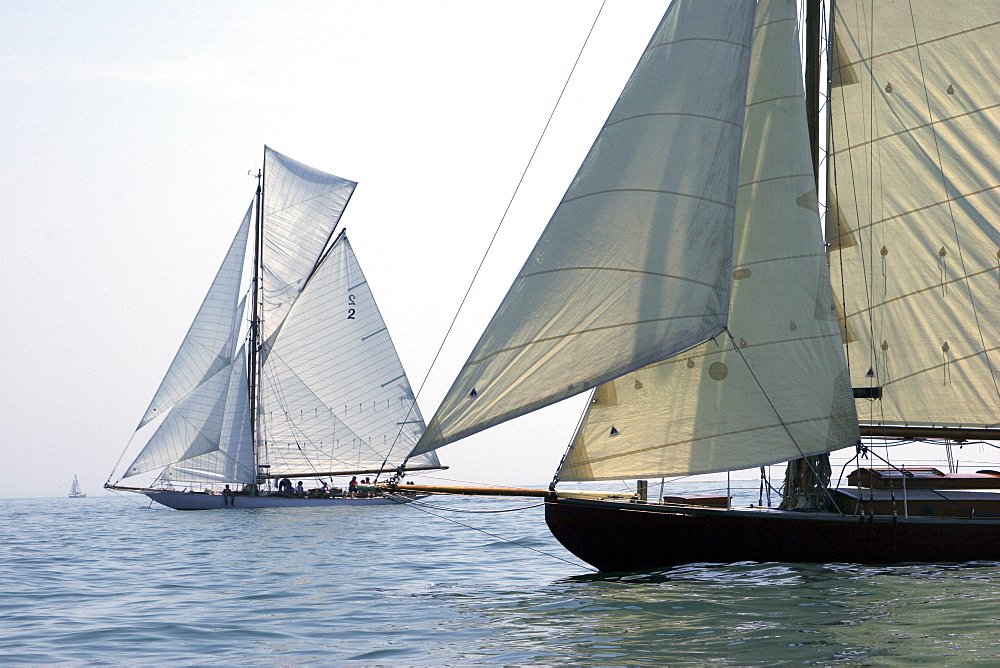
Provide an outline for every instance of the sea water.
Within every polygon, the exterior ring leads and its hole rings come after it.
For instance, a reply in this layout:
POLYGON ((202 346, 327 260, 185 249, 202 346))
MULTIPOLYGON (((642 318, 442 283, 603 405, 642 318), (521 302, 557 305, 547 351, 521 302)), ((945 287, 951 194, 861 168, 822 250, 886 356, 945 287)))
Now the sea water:
POLYGON ((708 665, 771 665, 1000 664, 1000 563, 889 566, 762 564, 696 565, 624 575, 597 575, 562 549, 546 530, 542 508, 532 499, 436 498, 430 504, 330 510, 280 509, 179 512, 111 495, 76 499, 0 499, 0 665, 53 664, 435 665, 446 664, 708 665))

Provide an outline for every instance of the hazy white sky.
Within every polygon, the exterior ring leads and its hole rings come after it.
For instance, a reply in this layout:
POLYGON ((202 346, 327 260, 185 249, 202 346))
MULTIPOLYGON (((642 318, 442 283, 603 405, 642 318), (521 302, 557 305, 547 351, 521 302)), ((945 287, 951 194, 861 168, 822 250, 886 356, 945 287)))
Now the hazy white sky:
MULTIPOLYGON (((423 0, 216 2, 0 1, 0 273, 3 287, 0 345, 0 449, 5 473, 0 496, 61 496, 77 473, 87 493, 98 494, 175 352, 252 196, 264 143, 306 164, 360 182, 343 219, 413 385, 419 386, 510 199, 601 4, 599 0, 508 0, 504 2, 423 0)), ((666 7, 666 0, 609 0, 465 312, 419 400, 429 418, 558 202, 666 7)), ((583 408, 579 398, 440 450, 450 478, 483 483, 546 484, 583 408)))

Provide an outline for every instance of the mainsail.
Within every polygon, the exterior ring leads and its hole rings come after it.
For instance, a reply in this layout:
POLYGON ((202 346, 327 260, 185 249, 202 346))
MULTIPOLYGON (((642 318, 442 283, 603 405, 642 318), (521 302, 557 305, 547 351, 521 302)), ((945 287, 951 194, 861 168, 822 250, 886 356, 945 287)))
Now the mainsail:
MULTIPOLYGON (((295 476, 398 466, 423 432, 424 424, 403 368, 345 233, 331 240, 356 183, 315 170, 266 147, 257 217, 251 205, 194 321, 135 434, 152 432, 122 478, 157 470, 159 481, 178 485, 253 484, 261 473, 295 476), (248 258, 256 269, 249 299, 242 299, 248 258), (259 333, 249 337, 242 324, 257 314, 259 333), (248 252, 249 230, 256 219, 259 237, 252 253, 248 252), (242 339, 260 344, 255 356, 242 339)), ((438 458, 433 453, 419 459, 419 466, 439 467, 438 458)))
POLYGON ((858 430, 839 335, 817 208, 815 182, 810 159, 794 3, 764 1, 758 5, 750 72, 738 195, 728 335, 711 340, 660 363, 627 374, 598 388, 558 475, 562 481, 693 474, 754 467, 850 446, 858 440, 858 430))
POLYGON ((723 331, 727 318, 740 151, 755 3, 735 2, 675 2, 666 13, 591 150, 525 264, 413 452, 424 453, 517 416, 565 398, 699 344, 723 331), (684 69, 672 66, 679 59, 686 63, 684 69))
POLYGON ((990 334, 1000 328, 998 301, 1000 183, 997 178, 997 144, 1000 133, 1000 92, 995 79, 1000 67, 1000 4, 994 0, 967 3, 949 12, 937 2, 881 2, 870 0, 838 0, 834 7, 834 41, 831 100, 830 205, 827 227, 833 283, 842 307, 842 326, 854 387, 868 388, 867 397, 857 400, 862 423, 980 427, 1000 427, 1000 341, 990 334))
MULTIPOLYGON (((346 236, 341 235, 318 267, 288 315, 261 371, 261 440, 273 473, 292 471, 378 470, 388 460, 397 465, 422 435, 425 426, 408 381, 367 282, 346 236)), ((438 466, 434 454, 420 458, 418 465, 438 466)))

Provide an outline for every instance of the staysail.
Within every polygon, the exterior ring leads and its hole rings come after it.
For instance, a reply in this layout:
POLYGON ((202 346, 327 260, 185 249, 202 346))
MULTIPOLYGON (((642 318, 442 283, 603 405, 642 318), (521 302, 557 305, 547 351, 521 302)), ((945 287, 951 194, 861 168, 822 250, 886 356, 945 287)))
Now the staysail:
POLYGON ((989 0, 964 4, 959 11, 944 11, 938 2, 881 2, 870 0, 839 0, 835 3, 831 101, 830 204, 827 228, 834 285, 842 310, 842 329, 854 386, 868 391, 857 403, 861 422, 881 424, 1000 427, 1000 342, 988 334, 999 329, 1000 237, 996 223, 1000 205, 1000 173, 997 169, 997 139, 1000 135, 1000 92, 995 79, 1000 67, 1000 2, 989 0))
POLYGON ((241 305, 241 282, 244 270, 248 236, 252 219, 252 203, 232 242, 223 262, 186 335, 159 387, 137 428, 143 427, 230 363, 237 346, 238 335, 243 318, 243 309, 241 305))
MULTIPOLYGON (((273 475, 282 472, 369 470, 398 466, 423 432, 424 424, 407 378, 347 236, 342 234, 310 279, 286 317, 261 371, 260 404, 261 442, 273 475)), ((420 465, 439 466, 436 455, 432 453, 420 459, 420 465)))
POLYGON ((794 3, 764 1, 758 4, 747 99, 735 235, 729 332, 676 356, 608 382, 597 389, 558 476, 562 480, 615 479, 646 476, 685 475, 754 467, 854 445, 859 436, 840 339, 819 219, 814 177, 810 160, 794 3))
POLYGON ((195 455, 188 451, 185 456, 170 463, 159 475, 160 480, 182 483, 206 483, 233 482, 239 484, 249 484, 255 482, 256 477, 253 441, 251 432, 245 347, 241 347, 231 368, 226 398, 217 432, 213 432, 212 447, 195 455))
MULTIPOLYGON (((207 454, 223 447, 223 421, 228 412, 248 410, 248 396, 231 393, 233 382, 247 384, 245 355, 237 355, 246 303, 241 298, 241 284, 244 272, 248 235, 253 216, 251 206, 240 225, 221 266, 191 326, 135 433, 154 428, 153 421, 159 418, 159 423, 140 452, 125 470, 123 477, 130 477, 207 454)), ((207 474, 220 476, 226 467, 213 467, 207 474)), ((249 466, 252 481, 253 463, 251 451, 249 466)))
POLYGON ((686 1, 672 3, 585 160, 542 235, 412 454, 421 454, 504 421, 587 390, 630 371, 664 359, 719 334, 725 327, 729 296, 731 255, 745 95, 755 3, 738 1, 711 3, 686 1), (683 69, 671 65, 679 59, 687 64, 683 69))

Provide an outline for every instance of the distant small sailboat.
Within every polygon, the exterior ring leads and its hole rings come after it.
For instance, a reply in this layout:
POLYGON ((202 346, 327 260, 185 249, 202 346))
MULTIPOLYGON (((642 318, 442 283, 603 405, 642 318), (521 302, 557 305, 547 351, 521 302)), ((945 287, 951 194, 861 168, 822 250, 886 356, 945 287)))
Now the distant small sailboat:
MULTIPOLYGON (((407 378, 344 229, 334 233, 357 183, 316 170, 266 147, 257 191, 204 301, 130 442, 146 442, 109 489, 141 493, 170 508, 192 510, 232 507, 331 507, 390 504, 413 500, 412 493, 386 498, 371 488, 332 488, 332 477, 373 475, 396 470, 426 428, 407 378), (142 486, 122 486, 123 479, 155 472, 155 479, 142 486)), ((417 469, 442 469, 436 454, 417 459, 417 469)))
POLYGON ((73 480, 69 494, 69 498, 85 498, 86 494, 82 490, 76 475, 75 474, 73 480))

